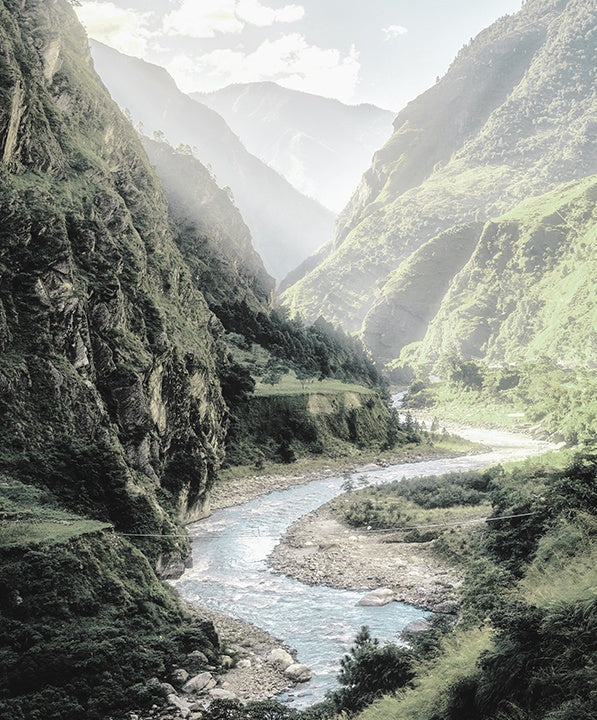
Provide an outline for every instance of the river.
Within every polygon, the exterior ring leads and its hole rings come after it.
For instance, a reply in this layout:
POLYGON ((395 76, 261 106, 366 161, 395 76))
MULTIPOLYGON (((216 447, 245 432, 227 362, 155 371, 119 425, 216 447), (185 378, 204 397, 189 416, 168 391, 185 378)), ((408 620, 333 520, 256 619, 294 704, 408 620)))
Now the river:
MULTIPOLYGON (((322 699, 326 692, 335 687, 340 658, 347 652, 361 626, 368 625, 374 635, 382 641, 394 641, 402 629, 412 621, 426 617, 429 612, 398 602, 375 608, 356 605, 363 593, 308 585, 274 572, 268 567, 267 558, 289 525, 339 494, 346 478, 339 476, 313 480, 307 484, 273 492, 243 504, 215 511, 212 516, 189 526, 189 532, 193 537, 193 565, 176 583, 177 589, 185 599, 255 624, 297 650, 299 662, 307 664, 313 671, 313 679, 280 699, 296 707, 304 707, 322 699)), ((460 457, 396 465, 363 473, 370 484, 386 483, 397 479, 483 468, 501 462, 541 453, 553 447, 546 443, 504 432, 460 429, 459 433, 486 444, 491 452, 460 457)))

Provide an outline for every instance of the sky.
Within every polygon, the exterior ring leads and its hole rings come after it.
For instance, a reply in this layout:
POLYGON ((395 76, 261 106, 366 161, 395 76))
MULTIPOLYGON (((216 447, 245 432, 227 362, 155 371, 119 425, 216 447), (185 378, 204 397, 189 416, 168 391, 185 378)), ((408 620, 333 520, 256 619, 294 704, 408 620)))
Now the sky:
POLYGON ((521 8, 521 0, 103 0, 83 1, 76 10, 90 36, 120 51, 166 67, 183 92, 212 91, 230 84, 270 80, 290 88, 334 98, 350 104, 369 102, 397 112, 409 101, 427 89, 446 71, 460 48, 479 32, 501 16, 514 13, 521 8))

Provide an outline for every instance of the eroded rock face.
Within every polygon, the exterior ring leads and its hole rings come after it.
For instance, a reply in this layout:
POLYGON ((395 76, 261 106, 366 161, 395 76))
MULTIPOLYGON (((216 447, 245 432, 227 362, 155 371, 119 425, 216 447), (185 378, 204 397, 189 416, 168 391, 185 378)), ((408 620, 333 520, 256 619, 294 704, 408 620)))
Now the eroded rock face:
MULTIPOLYGON (((4 277, 0 290, 0 348, 12 359, 0 367, 0 386, 5 390, 0 407, 3 442, 10 455, 27 449, 46 457, 45 474, 58 498, 76 510, 114 522, 119 529, 159 533, 171 527, 172 508, 183 521, 204 516, 208 493, 222 457, 227 418, 216 370, 224 356, 219 327, 181 257, 171 233, 166 200, 136 136, 91 68, 86 37, 68 4, 32 1, 15 13, 5 13, 0 29, 0 43, 8 70, 0 80, 0 89, 9 100, 0 109, 0 258, 4 277)), ((151 551, 152 560, 171 570, 173 554, 183 555, 185 550, 169 542, 151 551)), ((32 456, 32 474, 40 463, 32 456)))

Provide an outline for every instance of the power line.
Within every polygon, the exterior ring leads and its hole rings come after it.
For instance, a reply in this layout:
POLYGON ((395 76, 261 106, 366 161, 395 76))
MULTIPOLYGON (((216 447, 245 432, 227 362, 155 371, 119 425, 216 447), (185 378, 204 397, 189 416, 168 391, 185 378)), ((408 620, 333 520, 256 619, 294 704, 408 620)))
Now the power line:
MULTIPOLYGON (((501 520, 513 519, 532 516, 540 513, 536 511, 534 512, 522 513, 499 516, 477 518, 465 520, 440 523, 414 525, 391 528, 374 529, 370 528, 362 529, 355 528, 355 532, 381 533, 392 532, 399 532, 420 529, 459 526, 487 522, 493 522, 501 520)), ((279 533, 274 535, 266 534, 262 534, 258 531, 252 534, 239 534, 227 532, 223 533, 216 532, 212 533, 169 534, 151 533, 113 533, 121 537, 143 537, 166 538, 181 538, 185 539, 202 538, 212 535, 217 535, 221 537, 248 538, 259 538, 272 539, 280 537, 279 533)))

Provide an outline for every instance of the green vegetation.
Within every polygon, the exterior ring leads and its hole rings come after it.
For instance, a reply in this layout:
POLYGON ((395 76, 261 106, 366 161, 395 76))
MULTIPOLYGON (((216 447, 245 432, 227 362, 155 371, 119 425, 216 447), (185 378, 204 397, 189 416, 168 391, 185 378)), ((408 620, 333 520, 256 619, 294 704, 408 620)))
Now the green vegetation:
POLYGON ((416 379, 410 385, 406 403, 410 408, 422 408, 442 419, 474 424, 540 431, 544 434, 572 445, 592 442, 597 421, 597 377, 593 369, 566 369, 547 362, 491 367, 483 363, 464 360, 460 357, 450 356, 441 361, 440 371, 445 380, 440 383, 416 379))
POLYGON ((596 352, 594 330, 596 260, 595 173, 590 129, 595 111, 590 39, 595 23, 594 10, 585 2, 544 1, 526 2, 518 13, 499 20, 465 46, 441 80, 398 113, 392 137, 378 152, 350 204, 340 216, 335 237, 308 272, 282 294, 288 310, 311 320, 321 316, 362 337, 378 362, 389 362, 396 381, 407 382, 409 369, 430 371, 438 359, 454 354, 482 363, 541 363, 544 357, 555 367, 584 368, 593 366, 596 352))
POLYGON ((26 548, 32 545, 62 543, 68 540, 82 535, 95 533, 110 528, 107 524, 78 516, 60 509, 51 494, 34 486, 24 484, 0 475, 0 548, 17 547, 26 548))
MULTIPOLYGON (((454 632, 434 639, 432 653, 420 653, 426 642, 419 638, 414 646, 416 675, 411 686, 370 706, 358 717, 362 720, 454 720, 464 717, 474 720, 568 718, 589 718, 593 713, 595 612, 594 594, 597 526, 593 510, 597 505, 597 456, 587 453, 578 455, 564 470, 526 463, 506 473, 496 470, 477 478, 491 504, 491 516, 533 514, 492 523, 464 532, 452 529, 435 543, 437 552, 445 554, 447 548, 459 546, 459 553, 450 555, 466 568, 466 578, 461 593, 461 618, 454 632)), ((405 495, 415 494, 423 504, 437 504, 438 483, 426 478, 403 491, 405 495)), ((455 478, 457 485, 470 488, 471 478, 455 478)))
POLYGON ((309 383, 299 391, 294 380, 288 379, 281 386, 270 386, 234 407, 228 437, 227 465, 252 465, 260 470, 266 462, 290 463, 306 455, 325 455, 333 458, 358 454, 362 451, 387 450, 398 444, 419 441, 421 437, 402 432, 394 416, 377 394, 362 387, 349 390, 339 381, 322 381, 327 391, 320 392, 309 383))
POLYGON ((177 597, 157 580, 145 557, 128 543, 111 534, 97 533, 91 536, 85 529, 82 534, 26 547, 3 546, 0 551, 2 565, 0 610, 2 617, 0 636, 0 715, 18 720, 77 720, 83 716, 97 720, 135 707, 145 708, 164 699, 159 684, 147 684, 148 678, 168 675, 171 668, 181 663, 187 653, 199 648, 217 663, 217 638, 212 627, 182 611, 177 597))
POLYGON ((346 393, 355 393, 361 395, 374 395, 373 389, 358 385, 331 379, 322 380, 313 378, 300 379, 292 372, 282 376, 279 381, 273 384, 258 381, 254 391, 256 396, 264 397, 278 395, 290 395, 317 394, 330 395, 346 393))

